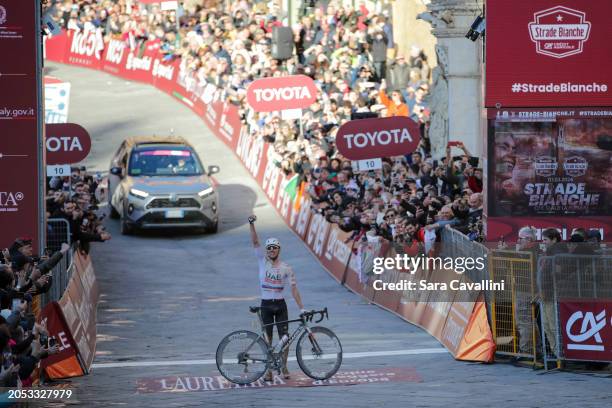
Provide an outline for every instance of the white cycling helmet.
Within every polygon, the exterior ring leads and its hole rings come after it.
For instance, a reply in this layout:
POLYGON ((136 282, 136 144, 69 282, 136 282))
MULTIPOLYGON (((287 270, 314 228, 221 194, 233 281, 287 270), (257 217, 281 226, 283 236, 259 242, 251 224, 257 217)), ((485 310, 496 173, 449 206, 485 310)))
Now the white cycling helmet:
POLYGON ((281 246, 280 241, 276 238, 268 238, 265 243, 265 247, 266 249, 270 246, 277 246, 279 249, 281 246))

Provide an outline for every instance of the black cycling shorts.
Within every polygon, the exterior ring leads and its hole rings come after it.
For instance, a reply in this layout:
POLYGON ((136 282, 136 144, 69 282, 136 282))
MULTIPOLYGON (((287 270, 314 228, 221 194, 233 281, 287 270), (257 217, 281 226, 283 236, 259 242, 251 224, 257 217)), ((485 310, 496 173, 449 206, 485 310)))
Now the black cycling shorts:
MULTIPOLYGON (((288 311, 286 303, 284 299, 262 299, 261 304, 261 314, 264 325, 266 325, 265 330, 269 340, 272 341, 273 329, 273 323, 280 322, 284 322, 288 320, 288 311)), ((279 340, 284 334, 288 334, 288 323, 284 323, 280 324, 276 324, 279 340)))

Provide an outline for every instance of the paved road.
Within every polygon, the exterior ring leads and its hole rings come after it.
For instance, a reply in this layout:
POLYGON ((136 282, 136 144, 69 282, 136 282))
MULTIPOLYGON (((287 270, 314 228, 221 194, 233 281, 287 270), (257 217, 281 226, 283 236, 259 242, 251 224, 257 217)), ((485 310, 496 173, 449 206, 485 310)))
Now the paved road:
MULTIPOLYGON (((260 190, 226 147, 216 140, 201 121, 179 102, 149 86, 131 83, 93 71, 56 65, 50 65, 51 74, 72 82, 70 120, 86 127, 93 138, 93 148, 86 164, 91 168, 106 170, 112 153, 123 138, 131 135, 164 134, 173 129, 193 142, 206 165, 220 164, 221 224, 219 234, 202 236, 178 232, 122 237, 116 221, 108 220, 106 224, 114 238, 109 242, 95 245, 93 251, 94 263, 102 294, 98 312, 98 343, 94 369, 89 376, 71 381, 78 394, 78 403, 85 406, 176 407, 287 407, 385 407, 406 406, 429 407, 478 407, 607 406, 610 402, 610 379, 569 373, 541 373, 508 365, 483 365, 454 361, 431 336, 377 307, 367 304, 335 283, 278 217, 260 190), (257 302, 257 284, 254 256, 250 247, 246 217, 253 210, 258 216, 261 237, 278 236, 283 244, 283 255, 294 267, 306 307, 329 306, 331 319, 327 324, 339 335, 347 355, 342 370, 390 371, 393 381, 344 386, 209 390, 229 387, 218 376, 212 360, 219 340, 227 333, 238 328, 251 328, 253 320, 246 307, 257 302)), ((293 361, 289 368, 297 375, 298 367, 293 361)), ((295 316, 296 308, 291 301, 289 312, 295 316)))

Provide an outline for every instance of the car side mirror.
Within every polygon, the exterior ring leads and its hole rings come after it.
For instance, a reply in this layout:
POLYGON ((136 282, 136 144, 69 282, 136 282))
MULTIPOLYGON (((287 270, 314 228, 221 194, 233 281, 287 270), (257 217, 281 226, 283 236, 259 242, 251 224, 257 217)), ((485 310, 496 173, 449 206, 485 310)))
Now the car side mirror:
POLYGON ((208 167, 208 174, 209 176, 220 172, 220 167, 216 165, 212 165, 208 167))
POLYGON ((123 172, 121 167, 113 167, 110 169, 110 173, 121 178, 122 176, 123 178, 123 172))

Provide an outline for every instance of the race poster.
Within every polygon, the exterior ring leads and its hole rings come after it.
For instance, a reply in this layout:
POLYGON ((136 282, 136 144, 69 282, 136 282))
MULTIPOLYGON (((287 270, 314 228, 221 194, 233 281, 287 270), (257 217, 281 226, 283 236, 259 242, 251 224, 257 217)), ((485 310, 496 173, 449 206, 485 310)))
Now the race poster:
POLYGON ((489 203, 489 214, 496 217, 511 216, 603 216, 611 214, 612 182, 612 153, 610 147, 612 136, 612 118, 592 118, 586 119, 557 117, 556 120, 533 122, 494 120, 490 121, 489 133, 490 157, 490 186, 493 199, 489 203))

